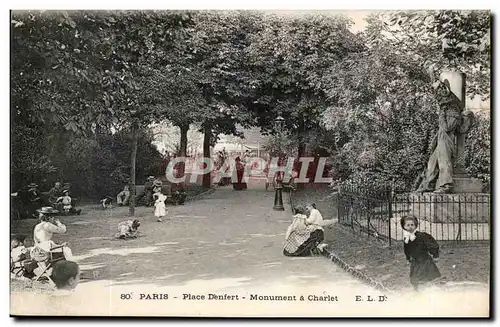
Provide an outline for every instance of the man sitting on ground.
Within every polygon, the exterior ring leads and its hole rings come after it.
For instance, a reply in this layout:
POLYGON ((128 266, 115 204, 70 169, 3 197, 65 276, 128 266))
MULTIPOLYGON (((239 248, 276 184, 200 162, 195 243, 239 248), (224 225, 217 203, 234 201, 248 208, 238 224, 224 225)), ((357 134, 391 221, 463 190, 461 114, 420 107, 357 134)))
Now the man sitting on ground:
POLYGON ((63 195, 62 192, 63 190, 60 182, 56 182, 53 188, 51 188, 49 192, 48 191, 50 205, 56 202, 58 198, 62 196, 63 195))
POLYGON ((130 196, 129 185, 125 185, 123 189, 117 196, 117 203, 119 206, 126 205, 124 206, 128 205, 130 196))

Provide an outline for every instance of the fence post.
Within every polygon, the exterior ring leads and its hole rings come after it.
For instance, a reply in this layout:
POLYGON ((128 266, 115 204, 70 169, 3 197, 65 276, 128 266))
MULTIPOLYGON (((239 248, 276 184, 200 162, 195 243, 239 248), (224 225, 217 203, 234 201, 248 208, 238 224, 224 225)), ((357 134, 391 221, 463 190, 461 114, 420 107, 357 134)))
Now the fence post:
POLYGON ((338 187, 337 198, 337 217, 339 224, 341 220, 340 217, 341 213, 340 208, 341 203, 340 199, 341 191, 341 186, 338 187))
POLYGON ((392 212, 392 205, 393 199, 392 192, 392 188, 390 187, 388 194, 388 213, 389 217, 388 222, 388 230, 389 246, 390 248, 392 244, 391 227, 391 220, 393 215, 392 212))

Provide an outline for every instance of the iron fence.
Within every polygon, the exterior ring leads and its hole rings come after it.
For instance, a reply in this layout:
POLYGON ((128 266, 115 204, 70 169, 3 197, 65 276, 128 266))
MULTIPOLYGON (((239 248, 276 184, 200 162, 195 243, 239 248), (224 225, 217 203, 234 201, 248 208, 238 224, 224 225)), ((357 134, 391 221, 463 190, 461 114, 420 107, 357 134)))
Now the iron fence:
POLYGON ((489 194, 479 193, 458 194, 410 193, 394 193, 389 187, 376 190, 367 190, 342 185, 339 189, 337 209, 339 223, 349 226, 362 237, 373 237, 387 241, 391 245, 394 240, 403 240, 403 230, 400 224, 401 217, 409 215, 417 217, 419 221, 419 230, 431 234, 437 241, 451 241, 459 243, 467 241, 490 241, 491 202, 489 194))

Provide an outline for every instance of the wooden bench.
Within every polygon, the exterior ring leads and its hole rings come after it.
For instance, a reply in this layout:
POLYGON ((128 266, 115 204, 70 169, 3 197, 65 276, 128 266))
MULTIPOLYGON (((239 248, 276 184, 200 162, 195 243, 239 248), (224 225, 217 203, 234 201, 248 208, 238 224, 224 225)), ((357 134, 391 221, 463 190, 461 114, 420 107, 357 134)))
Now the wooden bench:
MULTIPOLYGON (((177 192, 176 187, 172 188, 172 184, 164 184, 163 183, 161 192, 167 197, 166 203, 170 203, 176 205, 180 204, 184 204, 185 200, 186 200, 186 196, 185 192, 177 192)), ((136 185, 136 196, 140 195, 145 192, 144 191, 144 185, 136 185)))

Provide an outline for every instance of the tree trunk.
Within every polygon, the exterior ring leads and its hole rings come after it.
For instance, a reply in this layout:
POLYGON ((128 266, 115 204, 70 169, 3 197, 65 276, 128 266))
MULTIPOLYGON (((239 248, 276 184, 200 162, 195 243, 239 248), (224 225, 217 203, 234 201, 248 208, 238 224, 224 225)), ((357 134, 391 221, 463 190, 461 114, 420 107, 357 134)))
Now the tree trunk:
POLYGON ((203 153, 203 155, 206 161, 209 166, 207 167, 209 171, 203 175, 203 180, 202 184, 203 188, 210 188, 211 186, 211 172, 213 167, 211 166, 212 161, 208 159, 212 158, 211 157, 210 152, 210 142, 212 137, 212 133, 211 126, 207 124, 204 129, 203 153))
MULTIPOLYGON (((298 121, 298 126, 297 130, 298 136, 298 148, 297 157, 300 158, 304 156, 305 155, 306 145, 304 141, 304 131, 305 133, 304 119, 302 115, 300 115, 298 121)), ((297 189, 302 189, 305 185, 301 183, 296 184, 297 189)), ((302 163, 299 162, 297 166, 298 166, 299 172, 302 170, 302 163)), ((305 170, 308 167, 304 167, 305 170)))
MULTIPOLYGON (((187 139, 187 135, 189 128, 189 124, 185 124, 180 126, 179 125, 180 131, 180 147, 179 156, 183 158, 187 158, 187 144, 188 140, 187 139)), ((178 169, 179 174, 180 175, 176 177, 183 177, 185 173, 185 162, 183 161, 179 163, 179 171, 178 169)))
POLYGON ((138 134, 138 126, 134 124, 132 127, 132 148, 130 160, 131 167, 130 172, 129 191, 130 189, 129 215, 133 217, 135 214, 136 190, 136 158, 137 154, 138 134))

